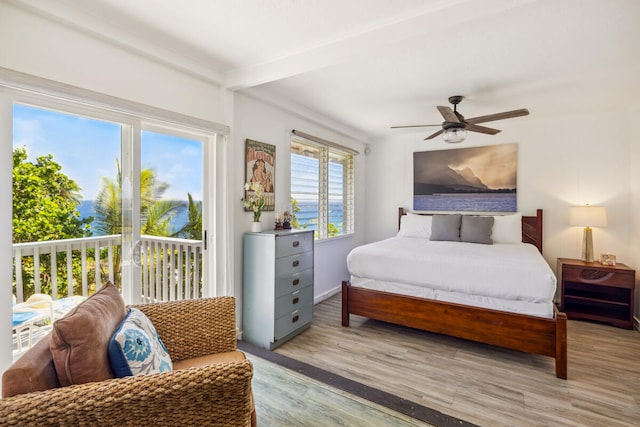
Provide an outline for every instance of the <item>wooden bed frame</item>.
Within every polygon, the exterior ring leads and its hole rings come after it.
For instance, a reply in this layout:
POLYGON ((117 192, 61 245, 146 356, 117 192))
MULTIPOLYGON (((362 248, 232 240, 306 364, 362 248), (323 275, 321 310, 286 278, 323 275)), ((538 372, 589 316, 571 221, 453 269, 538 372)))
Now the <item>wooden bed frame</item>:
MULTIPOLYGON (((555 315, 552 319, 512 313, 445 302, 424 299, 351 286, 349 282, 342 281, 342 326, 349 326, 349 315, 353 314, 391 323, 498 346, 506 348, 555 358, 556 376, 563 379, 567 379, 567 317, 554 306, 555 315)), ((534 244, 542 254, 542 210, 538 208, 536 216, 522 216, 523 242, 534 244)), ((399 218, 405 213, 400 207, 399 218)))

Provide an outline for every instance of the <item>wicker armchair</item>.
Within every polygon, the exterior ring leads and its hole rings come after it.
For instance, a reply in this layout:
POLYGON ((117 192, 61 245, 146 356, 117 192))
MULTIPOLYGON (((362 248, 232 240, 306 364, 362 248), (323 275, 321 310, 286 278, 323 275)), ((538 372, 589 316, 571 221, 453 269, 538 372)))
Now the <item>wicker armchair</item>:
MULTIPOLYGON (((232 297, 215 298, 140 305, 136 306, 148 316, 156 328, 174 362, 174 370, 170 372, 121 378, 64 387, 57 387, 0 399, 0 425, 19 426, 33 425, 44 426, 80 425, 93 426, 210 426, 246 426, 255 424, 255 413, 251 388, 252 366, 242 353, 236 351, 235 302, 232 297), (218 363, 225 359, 234 361, 218 363), (225 355, 235 355, 228 359, 225 355)), ((26 375, 27 368, 46 376, 55 375, 47 343, 41 341, 6 371, 2 383, 20 378, 30 382, 32 378, 26 375), (42 360, 48 354, 50 360, 42 360)), ((45 381, 37 380, 40 384, 57 383, 57 377, 45 381)))

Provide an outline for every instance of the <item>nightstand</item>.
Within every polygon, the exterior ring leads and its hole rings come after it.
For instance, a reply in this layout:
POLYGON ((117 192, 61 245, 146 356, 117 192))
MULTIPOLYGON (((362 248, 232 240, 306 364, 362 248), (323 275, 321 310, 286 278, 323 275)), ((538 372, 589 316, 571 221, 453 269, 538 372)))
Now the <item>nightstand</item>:
POLYGON ((614 266, 603 265, 598 262, 588 263, 577 259, 557 258, 557 270, 561 287, 561 311, 566 312, 568 319, 585 319, 609 323, 622 328, 633 329, 634 298, 635 282, 635 271, 624 264, 618 263, 614 266))

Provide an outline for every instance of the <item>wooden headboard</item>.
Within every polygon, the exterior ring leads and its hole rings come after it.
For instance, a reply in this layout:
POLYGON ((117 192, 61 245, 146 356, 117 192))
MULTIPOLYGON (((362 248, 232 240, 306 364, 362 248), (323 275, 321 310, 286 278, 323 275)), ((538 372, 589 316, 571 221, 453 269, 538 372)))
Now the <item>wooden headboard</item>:
MULTIPOLYGON (((522 216, 522 242, 533 244, 538 249, 541 254, 543 253, 543 209, 537 209, 535 216, 522 216)), ((400 206, 398 216, 398 229, 400 229, 400 221, 402 216, 406 214, 405 209, 400 206)), ((423 215, 434 215, 432 214, 420 214, 423 215)))

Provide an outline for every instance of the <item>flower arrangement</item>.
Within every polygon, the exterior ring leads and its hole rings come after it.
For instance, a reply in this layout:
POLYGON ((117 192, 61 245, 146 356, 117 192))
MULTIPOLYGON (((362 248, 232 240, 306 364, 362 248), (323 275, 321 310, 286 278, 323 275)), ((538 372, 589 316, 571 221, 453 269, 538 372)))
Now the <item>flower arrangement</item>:
POLYGON ((245 191, 249 192, 243 200, 244 206, 247 209, 253 211, 254 222, 259 222, 263 208, 264 209, 265 204, 265 200, 263 195, 264 189, 260 182, 247 182, 244 186, 245 191))

